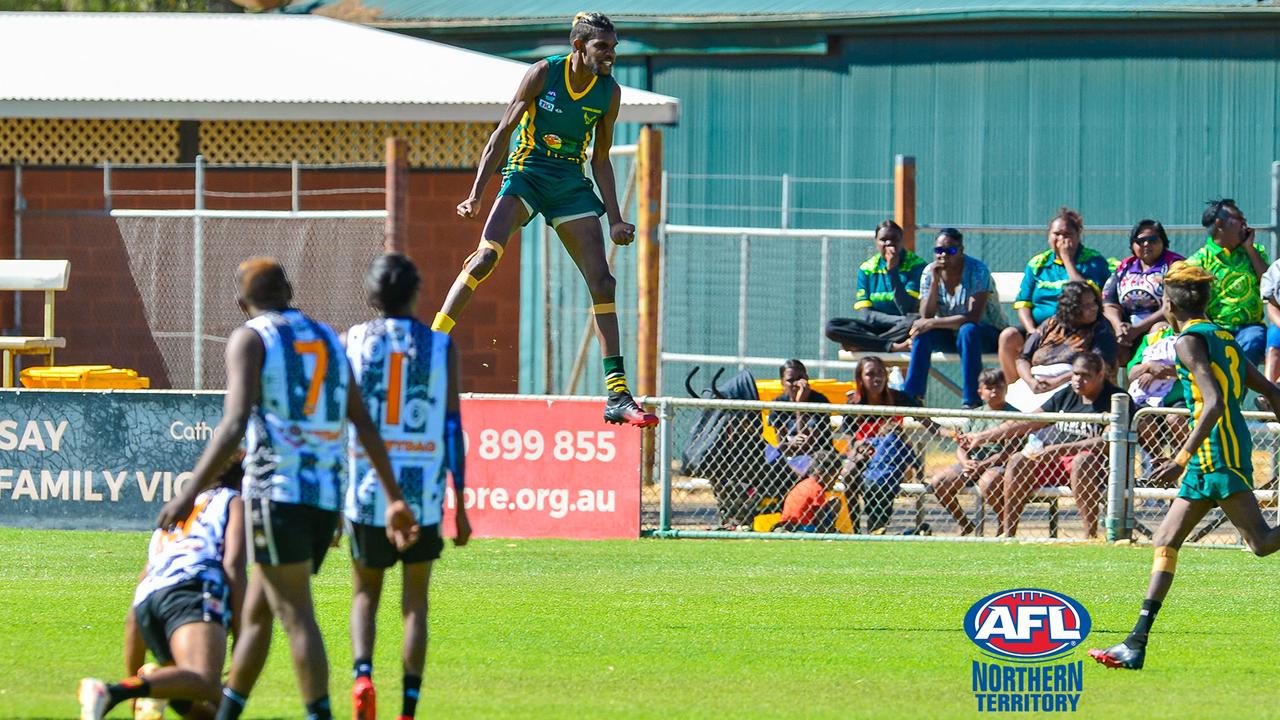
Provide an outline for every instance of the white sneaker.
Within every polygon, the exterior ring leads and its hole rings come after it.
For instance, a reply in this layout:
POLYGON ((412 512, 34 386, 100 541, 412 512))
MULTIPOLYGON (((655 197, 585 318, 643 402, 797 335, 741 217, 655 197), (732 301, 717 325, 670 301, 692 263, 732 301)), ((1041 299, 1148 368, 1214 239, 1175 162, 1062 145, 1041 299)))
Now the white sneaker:
POLYGON ((135 702, 134 716, 135 720, 163 720, 168 701, 164 699, 148 698, 139 698, 135 702))
MULTIPOLYGON (((134 704, 134 720, 163 720, 168 703, 168 699, 146 698, 138 698, 134 704)), ((144 677, 160 669, 160 666, 154 663, 147 663, 141 667, 137 673, 139 677, 144 677)))
POLYGON ((102 720, 105 714, 108 701, 108 693, 105 683, 100 680, 92 678, 85 678, 80 681, 77 693, 77 698, 81 707, 80 720, 102 720))

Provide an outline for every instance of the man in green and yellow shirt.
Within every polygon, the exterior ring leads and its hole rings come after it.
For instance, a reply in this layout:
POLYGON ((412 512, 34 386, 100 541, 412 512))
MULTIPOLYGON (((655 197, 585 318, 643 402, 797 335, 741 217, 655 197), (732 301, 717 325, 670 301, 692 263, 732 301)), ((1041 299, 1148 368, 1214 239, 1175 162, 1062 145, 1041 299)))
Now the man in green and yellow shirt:
POLYGON ((1209 320, 1231 333, 1249 361, 1255 365, 1262 361, 1266 342, 1266 329, 1263 324, 1263 303, 1260 284, 1270 262, 1263 245, 1253 242, 1254 234, 1233 199, 1221 199, 1210 202, 1202 217, 1202 223, 1209 233, 1204 245, 1187 259, 1188 264, 1204 268, 1214 276, 1207 314, 1209 320))

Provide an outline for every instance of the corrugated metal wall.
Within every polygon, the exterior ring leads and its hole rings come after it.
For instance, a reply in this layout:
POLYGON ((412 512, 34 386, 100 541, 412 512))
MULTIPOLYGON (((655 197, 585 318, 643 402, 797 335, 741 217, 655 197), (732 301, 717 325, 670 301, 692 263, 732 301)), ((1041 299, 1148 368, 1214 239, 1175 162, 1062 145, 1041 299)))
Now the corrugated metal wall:
MULTIPOLYGON (((890 178, 895 153, 917 157, 920 223, 1043 224, 1062 203, 1081 209, 1087 224, 1127 224, 1147 215, 1171 224, 1197 223, 1206 198, 1234 196, 1255 226, 1269 221, 1270 163, 1280 157, 1276 119, 1280 33, 1268 30, 1219 32, 1199 31, 937 34, 881 33, 840 37, 833 57, 654 57, 650 89, 682 99, 682 124, 666 130, 666 167, 672 174, 852 178, 890 178)), ((737 242, 673 238, 668 244, 665 350, 679 352, 736 352, 737 242)), ((761 246, 752 251, 751 354, 812 356, 822 319, 814 299, 817 271, 809 248, 761 246)), ((693 178, 672 180, 669 221, 694 224, 778 225, 778 182, 693 178)), ((841 212, 794 214, 792 226, 871 228, 880 216, 860 213, 890 208, 891 190, 873 185, 815 187, 800 202, 841 212)), ((966 249, 996 270, 1019 270, 1030 255, 1044 248, 1044 237, 971 236, 966 249)), ((834 308, 847 307, 855 262, 870 254, 870 246, 837 241, 830 278, 834 308)), ((1116 257, 1127 255, 1122 239, 1087 235, 1086 243, 1116 257)), ((1200 243, 1195 235, 1175 238, 1175 250, 1187 252, 1200 243)), ((664 390, 676 393, 680 378, 667 374, 664 390)))

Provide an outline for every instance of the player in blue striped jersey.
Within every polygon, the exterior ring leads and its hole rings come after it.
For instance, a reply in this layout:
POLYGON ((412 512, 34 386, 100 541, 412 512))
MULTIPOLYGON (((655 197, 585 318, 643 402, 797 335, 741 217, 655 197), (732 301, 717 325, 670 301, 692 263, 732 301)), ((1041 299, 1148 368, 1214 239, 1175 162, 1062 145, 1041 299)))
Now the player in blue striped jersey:
POLYGON ((308 720, 328 720, 332 717, 328 694, 328 664, 311 597, 310 576, 317 571, 337 528, 339 500, 345 465, 345 423, 350 421, 380 478, 382 491, 387 495, 386 530, 394 545, 403 550, 416 540, 418 527, 398 488, 378 429, 369 417, 335 332, 290 306, 293 291, 278 260, 259 256, 243 262, 237 270, 238 303, 251 320, 231 334, 226 349, 227 388, 223 416, 194 470, 194 477, 162 511, 157 524, 169 529, 190 512, 195 496, 212 481, 213 470, 227 461, 248 430, 244 493, 248 530, 257 571, 251 577, 245 602, 243 626, 217 716, 219 720, 237 719, 268 655, 273 615, 280 618, 286 632, 308 720))
POLYGON ((198 495, 192 513, 172 530, 155 530, 149 543, 147 564, 142 573, 126 619, 125 663, 136 674, 110 686, 92 677, 81 680, 78 691, 82 720, 100 720, 116 705, 127 700, 149 698, 147 711, 139 704, 136 717, 161 720, 167 699, 178 714, 207 717, 221 698, 221 675, 225 659, 228 627, 237 632, 245 585, 245 553, 243 507, 240 497, 242 470, 235 462, 220 475, 216 486, 198 495), (150 649, 160 667, 144 663, 146 650, 150 649))
POLYGON ((347 521, 353 561, 354 594, 350 627, 354 661, 353 707, 356 720, 374 720, 376 704, 372 676, 375 621, 386 569, 402 563, 401 613, 404 625, 401 718, 414 718, 427 651, 427 599, 432 562, 440 557, 443 545, 441 532, 446 470, 451 475, 457 499, 454 518, 457 529, 456 546, 466 545, 471 531, 462 499, 465 465, 458 394, 458 366, 455 348, 449 337, 416 320, 413 313, 421 281, 413 262, 401 254, 388 254, 375 259, 364 281, 368 300, 381 317, 348 329, 345 350, 371 417, 380 427, 400 489, 422 529, 418 543, 402 553, 387 541, 382 525, 383 501, 374 470, 352 437, 344 517, 347 521))

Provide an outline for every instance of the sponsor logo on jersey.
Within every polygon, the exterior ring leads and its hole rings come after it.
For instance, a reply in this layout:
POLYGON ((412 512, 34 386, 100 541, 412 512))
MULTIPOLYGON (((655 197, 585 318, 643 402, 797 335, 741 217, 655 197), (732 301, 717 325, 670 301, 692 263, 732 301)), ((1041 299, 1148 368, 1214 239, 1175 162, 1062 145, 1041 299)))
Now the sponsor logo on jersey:
POLYGON ((542 109, 549 112, 557 110, 556 109, 553 103, 543 99, 538 99, 538 106, 542 109))
POLYGON ((547 147, 554 150, 558 150, 562 147, 563 143, 562 139, 558 135, 549 133, 543 135, 542 138, 547 147))

